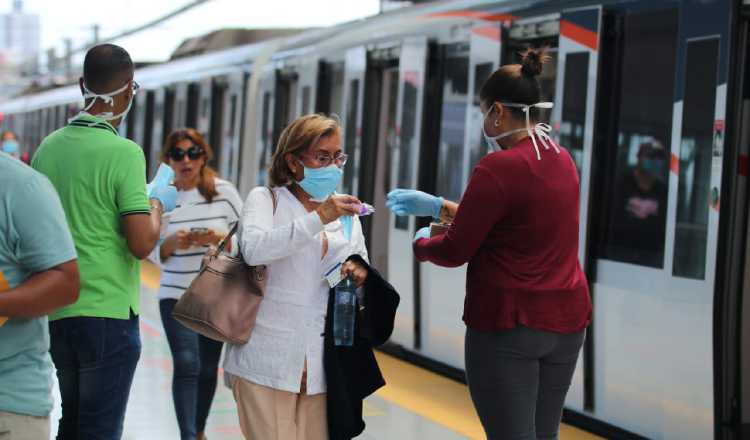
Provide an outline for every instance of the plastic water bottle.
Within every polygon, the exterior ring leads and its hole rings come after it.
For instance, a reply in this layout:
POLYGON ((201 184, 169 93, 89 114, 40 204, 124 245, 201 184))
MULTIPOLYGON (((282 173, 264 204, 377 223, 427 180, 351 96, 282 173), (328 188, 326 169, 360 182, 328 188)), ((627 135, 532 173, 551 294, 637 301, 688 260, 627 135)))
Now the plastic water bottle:
POLYGON ((334 322, 333 326, 334 342, 335 346, 352 346, 354 341, 354 334, 355 314, 357 298, 356 293, 356 285, 350 276, 348 276, 335 286, 334 311, 334 322))

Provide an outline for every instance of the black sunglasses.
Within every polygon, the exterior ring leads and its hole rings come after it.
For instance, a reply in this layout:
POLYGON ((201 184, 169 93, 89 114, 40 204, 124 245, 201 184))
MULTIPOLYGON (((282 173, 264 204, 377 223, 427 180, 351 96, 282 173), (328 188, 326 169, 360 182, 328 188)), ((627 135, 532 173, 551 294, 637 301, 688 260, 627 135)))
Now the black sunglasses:
POLYGON ((202 147, 194 145, 187 150, 182 149, 175 147, 171 148, 168 152, 168 157, 173 160, 178 162, 183 160, 186 154, 190 160, 196 160, 202 157, 206 153, 202 147))

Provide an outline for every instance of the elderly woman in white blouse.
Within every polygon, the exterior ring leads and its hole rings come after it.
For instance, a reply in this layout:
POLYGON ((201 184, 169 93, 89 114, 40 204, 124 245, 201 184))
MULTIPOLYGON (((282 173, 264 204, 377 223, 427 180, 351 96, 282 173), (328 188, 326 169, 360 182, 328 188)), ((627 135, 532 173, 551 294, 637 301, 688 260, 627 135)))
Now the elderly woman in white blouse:
POLYGON ((244 205, 240 242, 243 257, 249 265, 267 265, 269 276, 266 291, 251 338, 246 345, 229 345, 224 369, 233 376, 233 389, 243 434, 249 440, 286 439, 307 440, 324 440, 328 438, 326 415, 326 385, 323 367, 324 331, 330 287, 323 274, 342 262, 342 276, 350 275, 360 287, 368 277, 368 268, 346 259, 355 253, 367 260, 367 253, 360 223, 356 215, 359 211, 361 201, 350 195, 333 195, 340 182, 347 157, 342 151, 340 126, 336 120, 320 115, 308 115, 297 119, 283 131, 269 169, 271 189, 260 187, 251 191, 244 205), (353 222, 340 222, 341 216, 353 216, 353 222))

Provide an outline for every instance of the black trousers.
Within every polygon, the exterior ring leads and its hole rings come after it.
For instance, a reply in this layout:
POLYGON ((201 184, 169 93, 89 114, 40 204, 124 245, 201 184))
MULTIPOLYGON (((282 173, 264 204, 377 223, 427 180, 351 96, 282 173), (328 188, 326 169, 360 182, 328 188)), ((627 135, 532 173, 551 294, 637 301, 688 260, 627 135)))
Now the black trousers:
POLYGON ((465 341, 465 355, 467 380, 472 399, 489 440, 557 440, 564 401, 568 391, 585 335, 585 331, 569 334, 554 333, 521 327, 494 332, 483 332, 467 329, 465 341))

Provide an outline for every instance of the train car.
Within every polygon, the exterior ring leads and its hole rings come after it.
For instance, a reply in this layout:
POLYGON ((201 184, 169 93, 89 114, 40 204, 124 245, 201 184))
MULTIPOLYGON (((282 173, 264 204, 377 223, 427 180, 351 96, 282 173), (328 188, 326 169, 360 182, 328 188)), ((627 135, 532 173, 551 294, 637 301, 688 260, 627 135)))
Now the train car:
MULTIPOLYGON (((138 70, 135 77, 144 88, 120 131, 143 146, 151 174, 158 163, 160 145, 170 130, 187 124, 207 133, 218 154, 214 165, 244 193, 267 182, 266 169, 282 128, 296 116, 315 111, 338 114, 344 127, 344 148, 350 156, 342 189, 372 203, 379 213, 364 221, 372 263, 386 275, 403 296, 389 352, 462 380, 464 364, 462 311, 466 268, 448 269, 415 262, 411 250, 412 235, 427 219, 396 218, 385 209, 385 194, 394 187, 416 188, 459 201, 475 163, 488 152, 482 140, 478 92, 483 81, 500 65, 516 61, 518 52, 527 46, 547 46, 552 57, 541 78, 547 99, 556 104, 547 115, 557 140, 572 153, 581 177, 580 257, 591 286, 594 316, 566 403, 565 420, 610 438, 729 439, 750 437, 750 357, 750 301, 742 301, 750 285, 747 186, 750 115, 750 72, 747 68, 750 7, 749 0, 455 0, 399 10, 362 20, 279 39, 180 60, 138 70)), ((33 151, 42 138, 79 109, 80 91, 72 86, 2 102, 3 127, 18 132, 25 149, 33 151)))

